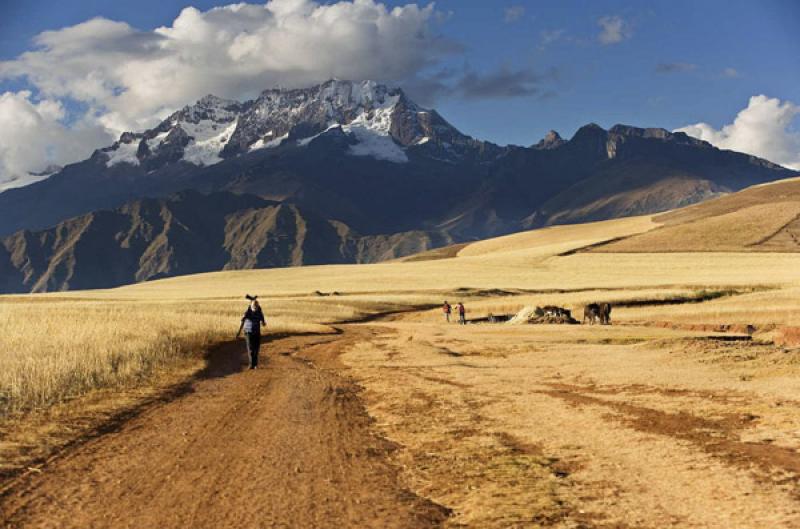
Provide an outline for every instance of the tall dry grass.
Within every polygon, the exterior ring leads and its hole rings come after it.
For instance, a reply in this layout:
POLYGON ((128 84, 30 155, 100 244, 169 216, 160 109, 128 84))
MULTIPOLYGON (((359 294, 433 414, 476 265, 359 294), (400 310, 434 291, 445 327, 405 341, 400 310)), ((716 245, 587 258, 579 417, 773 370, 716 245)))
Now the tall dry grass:
MULTIPOLYGON (((238 299, 197 300, 193 301, 92 299, 92 293, 76 295, 0 297, 0 416, 28 410, 45 408, 53 404, 77 397, 99 388, 121 388, 145 385, 161 371, 184 365, 191 360, 196 361, 210 344, 234 338, 246 302, 238 299)), ((332 332, 327 324, 356 318, 403 303, 413 303, 416 299, 395 297, 384 300, 367 297, 353 298, 343 301, 338 298, 263 300, 268 323, 267 333, 302 332, 332 332)))
POLYGON ((758 326, 782 325, 795 326, 800 325, 800 287, 786 285, 786 287, 722 297, 700 304, 673 305, 620 308, 617 312, 619 318, 632 321, 665 321, 689 324, 752 324, 758 326))

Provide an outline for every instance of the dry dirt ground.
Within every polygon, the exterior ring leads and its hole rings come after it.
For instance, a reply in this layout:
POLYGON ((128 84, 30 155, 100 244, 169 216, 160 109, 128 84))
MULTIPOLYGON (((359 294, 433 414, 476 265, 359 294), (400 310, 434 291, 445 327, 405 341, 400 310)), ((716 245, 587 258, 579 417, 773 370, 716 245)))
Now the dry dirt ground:
POLYGON ((271 357, 264 369, 243 372, 241 344, 224 344, 210 354, 207 371, 171 399, 148 408, 115 429, 71 449, 36 472, 30 472, 7 484, 0 495, 0 507, 6 527, 117 527, 470 528, 562 527, 567 528, 800 528, 800 352, 705 333, 645 327, 453 325, 397 315, 390 319, 343 327, 341 335, 284 338, 266 345, 271 357))
POLYGON ((566 326, 442 325, 412 321, 384 323, 385 332, 368 343, 358 343, 342 359, 367 389, 364 398, 382 433, 406 448, 398 454, 414 491, 453 510, 446 525, 476 527, 778 528, 800 527, 800 414, 796 413, 800 391, 800 352, 751 343, 736 336, 625 326, 566 326))
POLYGON ((272 354, 262 370, 243 370, 242 344, 226 344, 212 352, 208 369, 177 398, 149 409, 120 427, 82 445, 42 468, 11 483, 0 497, 0 510, 5 527, 110 528, 323 528, 364 527, 413 528, 438 527, 449 511, 404 489, 387 455, 397 448, 375 432, 356 394, 357 387, 334 370, 339 350, 370 333, 367 329, 354 329, 339 337, 300 337, 281 339, 266 346, 272 354))

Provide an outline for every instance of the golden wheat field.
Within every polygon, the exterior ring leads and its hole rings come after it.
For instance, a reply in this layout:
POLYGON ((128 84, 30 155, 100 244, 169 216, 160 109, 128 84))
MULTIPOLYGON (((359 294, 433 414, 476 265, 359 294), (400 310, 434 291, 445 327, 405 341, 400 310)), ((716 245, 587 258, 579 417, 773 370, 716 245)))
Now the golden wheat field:
POLYGON ((297 268, 220 272, 173 278, 106 290, 0 297, 0 414, 38 408, 86 393, 94 388, 143 383, 152 373, 197 353, 210 344, 233 336, 247 291, 265 296, 270 332, 327 332, 329 324, 354 319, 394 307, 436 303, 444 296, 469 298, 471 316, 514 312, 529 304, 560 304, 578 312, 584 304, 600 299, 624 304, 626 300, 690 299, 705 289, 717 293, 730 288, 735 296, 723 296, 703 303, 619 308, 615 316, 622 320, 668 320, 703 323, 792 324, 800 314, 800 256, 793 254, 742 253, 602 254, 591 253, 561 254, 602 241, 651 229, 655 225, 649 216, 581 225, 548 228, 465 245, 454 258, 354 266, 316 266, 297 268), (518 289, 508 295, 476 292, 488 289, 518 289))
POLYGON ((576 252, 609 239, 645 232, 659 225, 649 216, 583 225, 548 228, 465 245, 413 259, 377 264, 220 272, 167 279, 106 290, 0 297, 0 453, 5 459, 2 470, 17 471, 110 417, 195 374, 204 366, 204 352, 213 344, 233 340, 247 293, 260 295, 273 340, 287 334, 344 335, 341 371, 364 387, 360 397, 381 434, 404 448, 393 459, 410 491, 452 508, 451 527, 622 527, 624 523, 639 527, 792 527, 798 519, 791 495, 797 473, 793 451, 800 447, 800 418, 788 404, 797 400, 800 354, 779 339, 800 325, 800 254, 753 252, 653 253, 576 252), (579 319, 584 305, 602 300, 613 303, 612 326, 510 325, 445 325, 438 304, 464 302, 469 320, 516 312, 527 306, 561 305, 579 319), (341 325, 380 313, 409 311, 363 325, 341 325))
MULTIPOLYGON (((157 298, 105 297, 111 292, 83 293, 72 295, 10 296, 0 298, 0 394, 0 413, 5 414, 43 407, 84 394, 92 389, 118 386, 122 387, 145 383, 157 372, 201 357, 203 349, 214 343, 234 338, 244 304, 235 298, 198 299, 192 294, 198 291, 192 288, 185 292, 186 300, 157 298)), ((269 333, 324 333, 333 331, 327 324, 359 318, 364 315, 391 308, 399 303, 413 304, 418 299, 408 296, 389 296, 382 299, 359 295, 340 302, 317 301, 313 298, 278 298, 269 301, 269 333)))

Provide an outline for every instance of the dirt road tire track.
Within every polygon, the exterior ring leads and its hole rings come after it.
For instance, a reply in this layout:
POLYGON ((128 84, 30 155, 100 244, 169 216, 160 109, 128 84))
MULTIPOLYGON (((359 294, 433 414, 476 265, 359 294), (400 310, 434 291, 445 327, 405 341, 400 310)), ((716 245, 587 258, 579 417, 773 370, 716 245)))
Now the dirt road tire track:
POLYGON ((43 468, 43 472, 23 476, 0 499, 3 528, 81 527, 150 528, 223 528, 227 527, 322 528, 333 527, 439 528, 449 511, 404 489, 388 456, 396 447, 376 434, 357 394, 357 385, 337 373, 337 355, 349 344, 373 332, 369 327, 350 326, 339 336, 284 337, 266 345, 270 357, 264 369, 244 371, 242 344, 232 342, 215 349, 203 374, 177 399, 150 407, 115 430, 68 451, 43 468))

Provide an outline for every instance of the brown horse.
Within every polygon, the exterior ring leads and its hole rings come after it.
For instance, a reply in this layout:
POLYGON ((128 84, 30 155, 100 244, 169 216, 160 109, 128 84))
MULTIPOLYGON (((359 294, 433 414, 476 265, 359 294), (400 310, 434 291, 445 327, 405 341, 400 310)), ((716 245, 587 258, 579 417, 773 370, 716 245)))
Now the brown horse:
POLYGON ((601 324, 607 325, 611 325, 610 315, 612 308, 611 303, 601 303, 599 306, 599 316, 601 324))
POLYGON ((593 325, 596 321, 600 319, 601 312, 601 307, 596 303, 592 303, 585 306, 584 309, 583 323, 585 323, 588 317, 589 323, 593 325))

